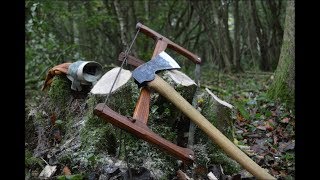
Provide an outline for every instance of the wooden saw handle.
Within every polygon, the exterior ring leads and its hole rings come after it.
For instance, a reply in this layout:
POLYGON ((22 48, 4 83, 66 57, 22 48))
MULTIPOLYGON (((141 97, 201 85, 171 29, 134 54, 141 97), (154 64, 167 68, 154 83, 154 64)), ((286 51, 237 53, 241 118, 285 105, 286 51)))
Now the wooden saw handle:
POLYGON ((202 130, 209 136, 211 140, 223 149, 229 156, 235 160, 240 164, 249 172, 257 178, 260 179, 276 179, 269 174, 262 168, 257 164, 236 146, 225 136, 215 127, 202 115, 187 101, 172 87, 170 85, 157 75, 156 74, 155 80, 148 82, 148 86, 156 91, 166 98, 171 102, 187 116, 202 130))
POLYGON ((181 147, 167 140, 156 134, 151 130, 147 127, 147 125, 139 120, 137 120, 123 116, 114 111, 107 106, 103 103, 99 103, 95 108, 93 112, 94 114, 107 121, 118 127, 127 131, 146 141, 151 143, 166 151, 175 157, 177 157, 187 164, 192 163, 194 159, 194 152, 190 149, 181 147))
POLYGON ((167 38, 163 36, 155 31, 146 26, 141 23, 137 23, 136 26, 136 28, 140 28, 140 31, 146 35, 154 39, 155 40, 159 40, 159 39, 166 43, 170 49, 171 49, 186 57, 190 60, 194 62, 196 64, 200 64, 201 62, 201 58, 198 56, 192 53, 186 49, 173 42, 167 38))
MULTIPOLYGON (((150 97, 151 93, 150 91, 147 87, 143 87, 140 92, 140 95, 135 107, 134 113, 133 114, 133 118, 138 119, 147 124, 149 114, 150 102, 150 97)), ((155 48, 153 52, 152 58, 153 58, 163 51, 167 48, 167 42, 164 41, 159 39, 156 44, 155 48)))

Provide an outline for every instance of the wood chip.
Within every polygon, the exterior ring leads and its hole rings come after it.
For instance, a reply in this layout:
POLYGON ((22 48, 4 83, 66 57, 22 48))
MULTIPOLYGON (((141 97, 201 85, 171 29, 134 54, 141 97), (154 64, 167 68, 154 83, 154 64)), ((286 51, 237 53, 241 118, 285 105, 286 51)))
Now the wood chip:
POLYGON ((39 178, 45 179, 50 177, 55 173, 57 169, 55 168, 58 166, 54 166, 46 165, 45 167, 41 172, 39 176, 39 178))

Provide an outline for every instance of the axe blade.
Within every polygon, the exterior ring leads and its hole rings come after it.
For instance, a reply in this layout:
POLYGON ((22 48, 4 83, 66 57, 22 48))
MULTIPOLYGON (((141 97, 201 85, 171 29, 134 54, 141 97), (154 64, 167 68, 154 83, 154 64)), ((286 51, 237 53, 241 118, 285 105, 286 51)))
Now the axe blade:
POLYGON ((175 60, 169 55, 165 52, 163 51, 160 53, 155 57, 151 60, 141 65, 135 69, 132 73, 133 78, 140 84, 141 84, 148 81, 152 81, 155 77, 156 72, 162 70, 176 69, 181 68, 175 60))

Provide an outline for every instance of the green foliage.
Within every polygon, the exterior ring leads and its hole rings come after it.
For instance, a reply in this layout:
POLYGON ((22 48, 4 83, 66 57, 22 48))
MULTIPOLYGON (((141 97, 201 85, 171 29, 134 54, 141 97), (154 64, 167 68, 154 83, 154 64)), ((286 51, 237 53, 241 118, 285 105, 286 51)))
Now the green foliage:
POLYGON ((64 154, 65 155, 59 157, 58 159, 60 163, 65 165, 73 163, 72 162, 73 156, 71 153, 68 153, 64 154))
POLYGON ((52 9, 53 4, 49 4, 45 2, 28 1, 26 4, 26 12, 25 35, 26 33, 25 45, 26 49, 25 50, 25 71, 26 93, 27 96, 33 95, 38 92, 42 85, 48 70, 54 66, 66 61, 70 61, 73 53, 74 48, 75 48, 73 44, 65 44, 59 37, 56 33, 51 30, 51 22, 52 18, 47 15, 49 9, 52 9))
POLYGON ((84 178, 85 177, 81 174, 75 174, 73 175, 67 175, 59 176, 58 175, 57 180, 83 180, 84 178))
POLYGON ((291 152, 287 152, 289 153, 285 153, 285 155, 283 157, 284 160, 287 161, 293 161, 295 157, 295 154, 291 152))
POLYGON ((241 102, 235 102, 235 105, 239 111, 242 116, 246 119, 250 119, 250 115, 247 111, 245 107, 245 103, 241 102))
POLYGON ((59 119, 60 120, 56 120, 55 123, 56 125, 61 127, 63 125, 63 121, 59 119))

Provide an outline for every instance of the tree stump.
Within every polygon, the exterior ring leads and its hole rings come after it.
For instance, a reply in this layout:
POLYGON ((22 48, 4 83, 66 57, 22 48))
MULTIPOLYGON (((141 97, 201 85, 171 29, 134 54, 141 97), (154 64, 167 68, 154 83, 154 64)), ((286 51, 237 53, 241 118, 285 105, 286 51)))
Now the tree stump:
MULTIPOLYGON (((83 88, 82 92, 74 91, 70 89, 71 83, 65 76, 55 76, 47 97, 45 106, 40 106, 38 112, 44 111, 49 115, 44 118, 41 116, 34 116, 33 121, 46 122, 41 124, 43 128, 51 131, 45 131, 45 138, 41 139, 48 142, 53 136, 52 131, 59 132, 60 140, 55 142, 51 142, 47 144, 46 151, 38 156, 42 157, 52 164, 63 164, 69 167, 71 171, 75 173, 85 172, 86 173, 99 172, 104 176, 111 176, 102 170, 107 166, 112 166, 118 168, 120 172, 125 173, 129 168, 138 169, 143 167, 151 171, 152 176, 158 179, 162 178, 167 179, 173 178, 179 165, 178 159, 172 156, 152 145, 126 132, 98 117, 93 114, 93 110, 97 104, 105 102, 107 95, 101 95, 93 94, 89 92, 92 87, 83 88), (53 113, 56 116, 50 118, 53 113)), ((183 114, 170 102, 154 91, 151 96, 149 119, 147 124, 150 129, 164 138, 183 147, 187 147, 189 126, 190 120, 183 114)), ((202 114, 228 137, 232 139, 232 123, 229 109, 221 106, 212 99, 207 93, 202 90, 197 90, 197 86, 191 83, 187 86, 183 86, 172 78, 169 73, 161 72, 160 76, 172 86, 190 103, 195 100, 195 95, 197 92, 196 100, 202 114)), ((137 85, 132 78, 128 82, 112 93, 107 100, 106 105, 123 116, 132 116, 140 91, 137 85)), ((198 128, 195 134, 195 144, 194 149, 197 160, 195 162, 197 166, 204 166, 209 163, 218 163, 228 167, 234 166, 234 162, 227 158, 220 149, 213 144, 198 128)))

